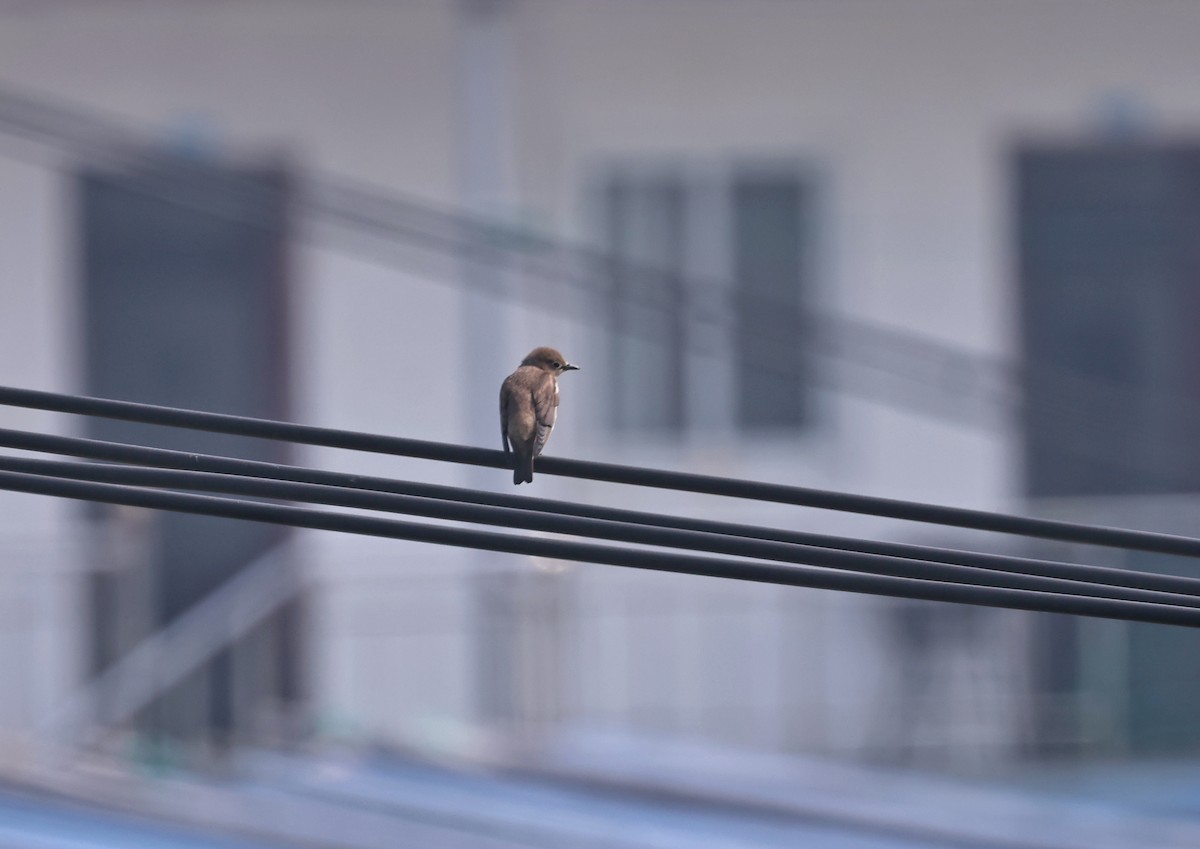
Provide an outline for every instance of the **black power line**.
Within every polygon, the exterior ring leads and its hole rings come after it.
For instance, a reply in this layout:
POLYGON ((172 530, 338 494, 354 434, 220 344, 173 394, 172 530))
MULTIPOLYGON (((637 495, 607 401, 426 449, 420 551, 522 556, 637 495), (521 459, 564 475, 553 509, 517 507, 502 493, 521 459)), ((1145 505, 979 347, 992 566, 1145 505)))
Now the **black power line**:
MULTIPOLYGON (((539 472, 593 480, 810 507, 1039 538, 1200 558, 1200 539, 1174 535, 1044 519, 786 485, 552 457, 539 458, 539 472)), ((507 469, 512 459, 502 451, 185 409, 0 386, 0 404, 316 445, 507 469)))
MULTIPOLYGON (((721 538, 739 538, 959 566, 992 571, 1200 597, 1200 579, 1081 564, 844 537, 723 522, 387 478, 335 472, 309 468, 97 440, 34 433, 0 428, 0 446, 166 469, 207 472, 222 476, 237 476, 403 496, 506 508, 506 512, 495 516, 499 524, 583 534, 579 528, 553 527, 539 516, 573 517, 606 522, 604 533, 608 535, 617 524, 691 532, 705 536, 702 549, 721 551, 721 538), (512 511, 522 511, 540 518, 529 520, 515 518, 512 511)), ((120 483, 134 483, 138 469, 121 474, 110 467, 83 465, 73 477, 120 483)), ((391 509, 398 503, 417 504, 410 512, 433 517, 437 508, 421 506, 418 502, 359 502, 370 509, 391 509)), ((0 458, 0 468, 36 473, 34 461, 0 458)), ((233 485, 219 491, 250 493, 233 485)), ((319 499, 324 503, 346 503, 319 499)))
POLYGON ((495 533, 466 528, 451 527, 216 497, 5 471, 0 471, 0 489, 302 527, 360 534, 507 553, 756 582, 1099 617, 1200 628, 1200 609, 1175 605, 1000 587, 994 587, 826 569, 811 566, 762 563, 748 560, 700 556, 495 533))
POLYGON ((134 466, 51 461, 0 456, 0 471, 143 487, 196 490, 271 499, 349 507, 503 527, 573 535, 606 541, 675 548, 723 555, 926 580, 947 581, 978 586, 1003 587, 1148 602, 1200 609, 1200 597, 1051 577, 980 569, 945 563, 748 538, 577 517, 345 487, 195 471, 154 469, 134 466))

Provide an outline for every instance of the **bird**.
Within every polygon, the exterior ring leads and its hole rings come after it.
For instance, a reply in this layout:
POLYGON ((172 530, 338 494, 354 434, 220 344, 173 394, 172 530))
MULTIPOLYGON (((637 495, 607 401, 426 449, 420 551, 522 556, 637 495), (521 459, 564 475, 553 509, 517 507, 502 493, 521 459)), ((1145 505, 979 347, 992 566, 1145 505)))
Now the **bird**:
POLYGON ((500 391, 500 420, 502 443, 505 452, 514 454, 513 484, 532 482, 534 458, 542 453, 556 422, 559 401, 558 376, 568 371, 578 370, 579 366, 569 363, 557 349, 543 346, 533 349, 522 361, 519 367, 503 381, 500 391))

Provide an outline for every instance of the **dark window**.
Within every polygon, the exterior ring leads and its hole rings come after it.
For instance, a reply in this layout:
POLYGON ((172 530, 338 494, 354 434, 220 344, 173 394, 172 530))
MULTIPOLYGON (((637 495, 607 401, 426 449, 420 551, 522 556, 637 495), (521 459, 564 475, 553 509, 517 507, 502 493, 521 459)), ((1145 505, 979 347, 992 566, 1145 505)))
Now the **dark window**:
POLYGON ((1193 491, 1200 485, 1200 454, 1197 450, 1200 337, 1196 330, 1200 298, 1200 150, 1162 147, 1107 147, 1028 149, 1017 158, 1019 265, 1023 355, 1026 369, 1025 442, 1026 479, 1030 494, 1042 496, 1193 491))
POLYGON ((738 178, 732 192, 735 295, 737 306, 736 348, 737 422, 744 427, 795 427, 805 420, 804 339, 802 323, 802 218, 803 190, 798 180, 774 177, 738 178))

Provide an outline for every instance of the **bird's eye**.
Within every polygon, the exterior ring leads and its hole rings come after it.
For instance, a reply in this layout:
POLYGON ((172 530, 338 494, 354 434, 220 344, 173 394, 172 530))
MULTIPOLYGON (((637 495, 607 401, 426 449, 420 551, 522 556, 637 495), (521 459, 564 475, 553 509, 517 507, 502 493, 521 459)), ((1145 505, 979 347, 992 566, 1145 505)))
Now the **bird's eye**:
POLYGON ((553 368, 557 369, 562 367, 561 363, 557 361, 552 361, 551 364, 553 368))

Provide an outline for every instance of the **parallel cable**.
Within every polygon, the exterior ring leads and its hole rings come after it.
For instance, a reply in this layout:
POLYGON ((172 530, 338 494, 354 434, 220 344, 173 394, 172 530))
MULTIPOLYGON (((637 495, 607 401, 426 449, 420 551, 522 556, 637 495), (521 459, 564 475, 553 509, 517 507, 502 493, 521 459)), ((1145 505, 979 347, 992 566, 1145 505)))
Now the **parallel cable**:
MULTIPOLYGON (((538 459, 538 472, 601 481, 770 502, 1079 543, 1200 558, 1200 539, 1175 535, 1091 525, 794 486, 553 457, 538 459)), ((509 468, 512 460, 503 451, 192 410, 0 386, 0 404, 308 444, 499 468, 509 468)))
POLYGON ((975 585, 826 569, 812 566, 771 564, 738 559, 707 557, 513 535, 297 507, 12 472, 0 471, 0 489, 61 497, 191 513, 333 531, 337 531, 507 553, 756 582, 1079 615, 1200 628, 1200 609, 1148 602, 975 585))
MULTIPOLYGON (((1126 590, 1138 589, 1200 597, 1200 579, 1097 566, 853 538, 684 517, 386 478, 334 472, 295 466, 96 440, 0 429, 0 446, 184 471, 189 470, 360 490, 507 508, 520 511, 695 532, 711 535, 706 544, 714 550, 723 545, 718 537, 742 538, 948 564, 985 570, 1108 585, 1126 590)), ((22 468, 0 459, 0 466, 13 471, 29 471, 32 467, 22 468)), ((509 515, 501 524, 517 521, 509 515)), ((577 527, 562 532, 582 533, 577 527)))
POLYGON ((616 542, 676 548, 725 555, 928 580, 1150 602, 1200 609, 1200 597, 1032 575, 998 572, 943 563, 801 545, 559 515, 334 486, 194 471, 155 469, 133 466, 38 460, 0 456, 0 471, 144 487, 194 490, 383 511, 446 520, 573 535, 616 542))

